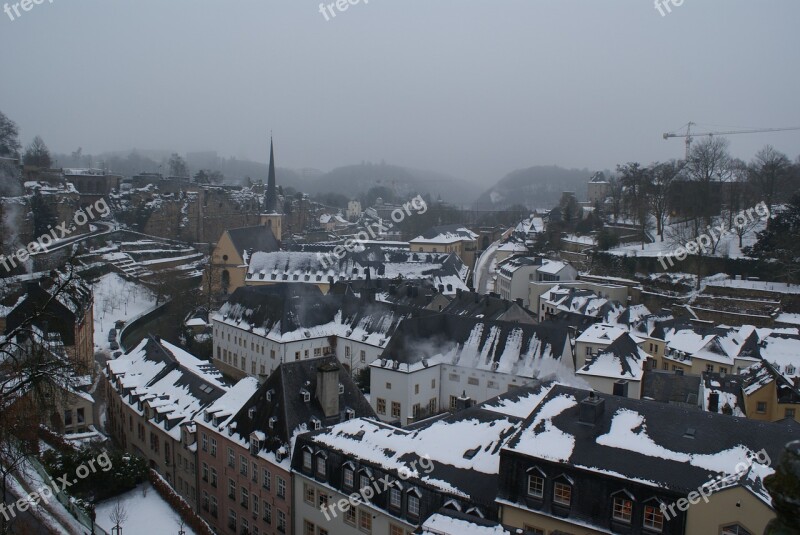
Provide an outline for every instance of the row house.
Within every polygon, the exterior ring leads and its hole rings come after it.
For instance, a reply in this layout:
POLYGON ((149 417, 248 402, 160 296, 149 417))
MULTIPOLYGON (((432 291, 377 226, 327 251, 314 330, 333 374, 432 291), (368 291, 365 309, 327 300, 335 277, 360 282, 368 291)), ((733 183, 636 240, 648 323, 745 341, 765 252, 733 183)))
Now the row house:
POLYGON ((797 438, 796 427, 711 414, 678 406, 595 393, 559 385, 552 388, 500 452, 498 504, 501 523, 537 534, 574 533, 597 535, 612 533, 649 535, 718 534, 756 535, 764 533, 767 524, 776 514, 764 484, 765 477, 773 474, 784 445, 797 438), (707 493, 701 500, 701 488, 707 493))
POLYGON ((639 346, 645 342, 622 328, 603 323, 589 325, 575 340, 575 359, 576 375, 587 382, 591 387, 600 392, 628 397, 637 399, 641 397, 644 372, 650 360, 649 355, 639 346))
POLYGON ((531 382, 542 373, 564 373, 572 376, 574 372, 571 347, 566 327, 558 325, 526 325, 443 314, 429 317, 408 319, 402 323, 381 357, 370 365, 370 402, 381 420, 403 426, 439 413, 457 408, 460 398, 481 402, 531 382))
POLYGON ((348 374, 335 357, 281 363, 263 384, 252 378, 244 378, 224 396, 205 409, 197 421, 199 440, 197 459, 200 473, 199 486, 200 515, 219 533, 234 535, 271 535, 300 533, 293 523, 293 508, 299 498, 293 491, 293 475, 291 471, 291 445, 298 435, 360 417, 375 417, 371 408, 348 374))
POLYGON ((226 373, 234 377, 255 376, 268 376, 282 363, 335 355, 344 366, 352 372, 365 368, 382 353, 394 331, 403 319, 423 312, 413 308, 364 300, 351 292, 325 295, 315 286, 281 284, 273 286, 247 287, 238 289, 211 319, 213 326, 213 361, 226 373))
POLYGON ((521 388, 456 414, 418 424, 410 429, 400 429, 375 420, 360 418, 299 436, 296 441, 293 459, 296 532, 304 534, 367 535, 411 535, 433 515, 445 512, 461 515, 465 526, 499 519, 496 502, 500 447, 519 429, 527 415, 552 387, 552 383, 537 384, 529 388, 521 388), (350 496, 359 496, 355 506, 347 503, 350 496))
POLYGON ((203 409, 221 397, 230 388, 215 366, 200 360, 174 345, 152 336, 143 340, 136 348, 106 364, 106 378, 108 429, 123 449, 142 457, 194 508, 197 504, 197 469, 194 451, 196 447, 195 418, 203 409))
POLYGON ((433 227, 424 233, 409 241, 411 250, 417 252, 430 252, 434 253, 443 252, 456 254, 466 266, 475 266, 478 235, 465 227, 456 224, 433 227))

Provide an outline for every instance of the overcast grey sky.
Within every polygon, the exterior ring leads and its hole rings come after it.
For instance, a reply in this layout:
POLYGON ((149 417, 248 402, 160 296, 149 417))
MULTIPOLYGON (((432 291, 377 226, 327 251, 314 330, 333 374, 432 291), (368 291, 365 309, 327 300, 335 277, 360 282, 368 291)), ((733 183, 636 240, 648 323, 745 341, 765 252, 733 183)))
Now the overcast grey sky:
MULTIPOLYGON (((663 18, 650 0, 376 0, 362 1, 328 22, 320 13, 318 0, 46 0, 15 20, 0 12, 0 109, 19 124, 24 145, 39 133, 54 151, 69 152, 80 146, 88 153, 125 149, 216 150, 222 155, 266 161, 269 130, 274 130, 279 166, 324 169, 367 160, 424 168, 491 183, 513 169, 542 164, 603 170, 632 159, 645 162, 683 156, 682 140, 663 141, 661 134, 692 120, 700 124, 740 127, 800 126, 800 31, 800 3, 796 0, 687 0, 663 18)), ((733 154, 746 159, 768 142, 795 159, 800 153, 800 132, 730 137, 733 154)))

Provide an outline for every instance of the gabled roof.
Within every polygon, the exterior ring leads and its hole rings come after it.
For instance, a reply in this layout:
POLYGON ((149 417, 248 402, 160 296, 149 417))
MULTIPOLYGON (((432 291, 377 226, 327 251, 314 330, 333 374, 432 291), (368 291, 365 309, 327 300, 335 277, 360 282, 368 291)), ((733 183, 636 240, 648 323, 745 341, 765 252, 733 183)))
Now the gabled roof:
POLYGON ((491 294, 482 295, 475 292, 463 291, 457 293, 450 303, 441 311, 442 313, 488 320, 507 321, 515 321, 532 324, 534 323, 534 317, 532 313, 515 302, 506 300, 491 294))
POLYGON ((444 493, 491 506, 497 494, 499 469, 499 454, 501 446, 516 432, 522 422, 521 413, 524 417, 550 389, 554 383, 536 384, 530 387, 523 387, 489 400, 484 403, 445 417, 420 423, 411 429, 400 429, 378 421, 361 418, 336 425, 328 429, 310 433, 302 438, 306 441, 340 452, 361 466, 372 466, 381 471, 396 474, 401 471, 411 473, 408 484, 423 484, 444 493), (429 471, 422 468, 420 460, 424 455, 432 467, 429 471))
POLYGON ((763 485, 763 478, 773 473, 773 469, 766 464, 750 463, 762 448, 773 462, 780 457, 784 445, 796 438, 796 431, 787 426, 693 410, 674 405, 593 393, 605 405, 594 425, 579 422, 580 405, 589 395, 588 391, 558 385, 554 387, 525 422, 520 431, 504 446, 504 451, 566 465, 604 477, 615 477, 658 488, 668 489, 684 495, 706 483, 714 473, 734 476, 738 463, 743 462, 751 469, 733 484, 743 486, 769 506, 772 502, 763 485))
POLYGON ((375 367, 392 368, 407 372, 440 363, 512 374, 527 377, 535 377, 541 368, 559 362, 568 340, 567 330, 564 326, 552 324, 528 325, 441 314, 428 317, 408 319, 402 322, 395 335, 380 358, 371 364, 375 367))
POLYGON ((353 418, 376 418, 375 413, 346 370, 339 363, 335 356, 281 363, 269 377, 225 425, 233 429, 232 433, 247 441, 252 433, 260 433, 264 438, 263 449, 274 452, 282 446, 289 446, 295 434, 314 430, 312 421, 317 419, 323 427, 346 421, 348 417, 346 411, 351 409, 353 418), (337 374, 343 393, 339 394, 339 413, 334 417, 326 418, 322 407, 316 396, 319 369, 327 369, 337 374), (303 392, 309 393, 309 401, 304 400, 303 392))
POLYGON ((629 334, 625 333, 617 338, 608 346, 601 350, 576 373, 580 375, 598 376, 615 379, 625 379, 637 381, 641 381, 644 371, 644 365, 648 357, 646 353, 640 348, 629 334))
POLYGON ((244 227, 226 230, 236 251, 244 258, 251 255, 256 252, 271 252, 278 251, 280 246, 271 229, 265 225, 257 225, 259 226, 244 227))
POLYGON ((456 224, 451 225, 437 226, 429 229, 421 235, 410 241, 416 243, 428 242, 433 243, 453 243, 461 241, 472 241, 477 239, 478 235, 462 225, 456 224))

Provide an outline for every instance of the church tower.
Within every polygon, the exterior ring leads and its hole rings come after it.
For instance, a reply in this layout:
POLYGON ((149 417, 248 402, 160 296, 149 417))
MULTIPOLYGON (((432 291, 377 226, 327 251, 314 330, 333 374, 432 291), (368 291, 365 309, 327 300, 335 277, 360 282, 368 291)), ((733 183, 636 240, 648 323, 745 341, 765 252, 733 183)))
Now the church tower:
POLYGON ((278 208, 278 200, 276 182, 273 141, 271 137, 270 142, 270 153, 268 173, 268 182, 265 194, 265 209, 260 218, 260 223, 270 228, 278 241, 282 241, 282 216, 278 208))

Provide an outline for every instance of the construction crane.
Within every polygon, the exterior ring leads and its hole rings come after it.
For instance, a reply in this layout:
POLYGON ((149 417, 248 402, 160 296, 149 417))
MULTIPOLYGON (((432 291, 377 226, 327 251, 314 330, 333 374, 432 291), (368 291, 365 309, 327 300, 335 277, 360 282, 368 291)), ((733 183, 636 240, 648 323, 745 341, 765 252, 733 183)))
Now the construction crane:
POLYGON ((694 136, 707 136, 712 137, 718 135, 746 134, 751 133, 780 132, 785 131, 799 131, 800 127, 773 128, 755 129, 749 129, 726 131, 707 132, 695 133, 691 131, 692 127, 697 126, 695 122, 689 122, 677 131, 663 134, 663 138, 667 140, 671 138, 685 138, 686 154, 686 159, 688 159, 690 152, 694 136), (685 128, 685 133, 681 131, 685 128))

